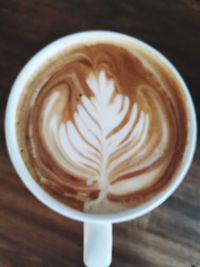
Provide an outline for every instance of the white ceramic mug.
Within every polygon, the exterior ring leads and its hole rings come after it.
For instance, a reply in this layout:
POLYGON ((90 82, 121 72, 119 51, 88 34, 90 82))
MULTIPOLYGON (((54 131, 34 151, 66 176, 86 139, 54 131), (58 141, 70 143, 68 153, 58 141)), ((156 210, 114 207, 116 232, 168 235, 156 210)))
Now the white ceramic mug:
POLYGON ((123 34, 105 31, 90 31, 70 35, 62 38, 50 44, 33 56, 21 71, 15 81, 12 87, 9 98, 6 111, 5 124, 6 140, 9 153, 13 164, 18 174, 25 185, 33 194, 39 200, 48 207, 62 215, 72 219, 80 221, 84 223, 84 261, 87 267, 106 267, 110 265, 112 257, 112 224, 131 220, 143 215, 157 207, 171 195, 179 185, 185 176, 189 168, 194 154, 196 142, 196 136, 197 130, 195 112, 192 100, 187 87, 180 75, 171 63, 165 57, 152 47, 137 39, 123 34), (157 56, 176 77, 179 82, 186 97, 187 101, 186 105, 188 113, 188 117, 189 131, 187 143, 185 150, 183 162, 180 166, 175 177, 166 189, 147 202, 143 204, 128 210, 119 213, 102 215, 103 214, 88 214, 73 209, 64 205, 52 197, 41 188, 32 177, 22 159, 17 142, 16 131, 16 113, 19 100, 26 83, 42 64, 47 59, 67 47, 72 46, 77 43, 83 43, 89 39, 95 42, 96 38, 104 40, 108 39, 129 41, 138 44, 144 48, 150 53, 157 56))

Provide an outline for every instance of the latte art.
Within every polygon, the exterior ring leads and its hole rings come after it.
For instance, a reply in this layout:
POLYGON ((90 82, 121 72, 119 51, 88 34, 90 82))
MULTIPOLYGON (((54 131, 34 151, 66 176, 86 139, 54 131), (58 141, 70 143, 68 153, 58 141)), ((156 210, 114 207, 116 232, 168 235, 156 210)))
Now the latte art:
MULTIPOLYGON (((45 190, 66 204, 78 209, 94 213, 116 212, 139 204, 154 196, 167 185, 172 177, 178 163, 185 140, 180 140, 180 130, 179 125, 181 117, 179 112, 183 110, 183 106, 177 108, 176 98, 177 91, 170 87, 172 83, 155 69, 149 67, 149 62, 137 54, 133 56, 128 50, 104 44, 98 47, 98 45, 73 51, 52 73, 39 76, 37 84, 32 84, 32 94, 24 98, 23 106, 26 100, 26 118, 23 126, 26 132, 24 140, 19 133, 19 143, 24 151, 23 156, 28 160, 29 168, 35 178, 45 190)), ((185 133, 183 129, 183 138, 185 133)))

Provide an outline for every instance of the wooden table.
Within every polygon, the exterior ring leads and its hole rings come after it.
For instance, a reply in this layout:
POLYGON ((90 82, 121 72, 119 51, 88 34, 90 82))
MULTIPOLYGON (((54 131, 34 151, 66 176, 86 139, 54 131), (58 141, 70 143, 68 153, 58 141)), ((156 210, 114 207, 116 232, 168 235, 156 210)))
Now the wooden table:
MULTIPOLYGON (((1 0, 0 5, 0 267, 69 267, 83 266, 82 259, 82 224, 60 216, 45 207, 31 195, 18 178, 11 164, 6 150, 4 132, 4 112, 8 96, 12 83, 20 69, 33 54, 45 45, 59 37, 75 32, 94 29, 103 29, 123 32, 142 39, 161 51, 177 66, 188 84, 199 115, 200 108, 200 0, 120 0, 42 0, 1 0)), ((200 267, 200 144, 198 144, 195 158, 186 179, 174 195, 161 206, 149 214, 137 220, 115 225, 114 230, 113 267, 200 267)))

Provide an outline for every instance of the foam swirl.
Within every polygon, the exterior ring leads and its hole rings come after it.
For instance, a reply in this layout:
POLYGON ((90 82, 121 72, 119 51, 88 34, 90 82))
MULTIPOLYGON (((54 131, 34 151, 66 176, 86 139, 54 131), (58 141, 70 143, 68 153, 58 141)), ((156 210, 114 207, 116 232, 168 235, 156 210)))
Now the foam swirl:
MULTIPOLYGON (((96 55, 96 65, 92 64, 88 54, 79 53, 63 67, 47 79, 38 85, 30 102, 30 111, 27 117, 26 127, 27 131, 26 144, 29 148, 29 157, 39 183, 49 192, 69 205, 79 209, 83 209, 88 212, 104 212, 116 211, 141 203, 159 191, 169 179, 172 162, 174 161, 173 155, 177 150, 178 131, 177 122, 178 114, 175 108, 172 96, 154 75, 153 78, 137 58, 131 57, 128 51, 125 55, 125 60, 128 57, 137 75, 129 76, 129 82, 123 82, 121 67, 117 75, 115 58, 105 58, 106 53, 96 55), (132 88, 124 88, 128 85, 132 88), (135 64, 139 64, 136 69, 135 64)), ((131 72, 127 68, 123 72, 131 72)))

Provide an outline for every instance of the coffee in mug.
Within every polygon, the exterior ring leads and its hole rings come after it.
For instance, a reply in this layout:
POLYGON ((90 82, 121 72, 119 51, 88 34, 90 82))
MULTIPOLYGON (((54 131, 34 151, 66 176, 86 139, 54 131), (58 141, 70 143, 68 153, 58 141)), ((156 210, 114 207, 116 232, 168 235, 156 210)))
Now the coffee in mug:
POLYGON ((182 161, 188 137, 188 130, 186 106, 186 99, 179 82, 173 72, 155 55, 151 53, 138 43, 127 40, 98 38, 94 41, 89 38, 83 44, 80 39, 74 46, 68 47, 48 58, 29 79, 23 89, 18 106, 16 118, 17 130, 17 138, 23 160, 32 176, 43 189, 55 198, 66 205, 78 210, 88 213, 115 213, 135 207, 148 201, 164 190, 173 180, 182 161))

